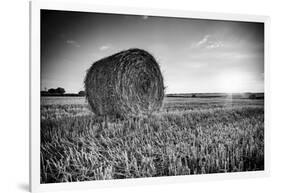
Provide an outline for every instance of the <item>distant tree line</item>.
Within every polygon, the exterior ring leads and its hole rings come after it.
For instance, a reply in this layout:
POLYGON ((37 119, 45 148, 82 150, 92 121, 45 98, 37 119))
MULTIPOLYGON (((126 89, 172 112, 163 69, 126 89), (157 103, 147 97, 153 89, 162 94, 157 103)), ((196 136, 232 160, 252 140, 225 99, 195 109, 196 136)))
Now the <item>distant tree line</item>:
POLYGON ((183 98, 225 98, 230 97, 234 99, 264 99, 264 93, 254 93, 247 92, 243 93, 207 93, 187 93, 171 94, 167 94, 164 96, 168 97, 183 98))
POLYGON ((56 88, 51 88, 45 91, 41 91, 41 96, 84 96, 86 95, 85 91, 80 91, 77 93, 66 93, 65 89, 61 87, 57 87, 59 88, 54 89, 56 88))

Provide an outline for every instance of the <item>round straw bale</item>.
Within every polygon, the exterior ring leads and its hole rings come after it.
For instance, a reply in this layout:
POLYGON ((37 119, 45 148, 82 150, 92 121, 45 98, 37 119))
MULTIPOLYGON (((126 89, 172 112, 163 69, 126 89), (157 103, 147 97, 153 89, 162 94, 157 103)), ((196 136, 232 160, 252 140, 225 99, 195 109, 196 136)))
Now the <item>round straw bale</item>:
POLYGON ((152 55, 147 52, 147 51, 139 49, 129 49, 99 60, 92 65, 87 72, 84 82, 87 100, 93 111, 97 116, 105 115, 125 118, 134 117, 151 114, 161 108, 164 96, 164 89, 163 78, 158 64, 152 55))

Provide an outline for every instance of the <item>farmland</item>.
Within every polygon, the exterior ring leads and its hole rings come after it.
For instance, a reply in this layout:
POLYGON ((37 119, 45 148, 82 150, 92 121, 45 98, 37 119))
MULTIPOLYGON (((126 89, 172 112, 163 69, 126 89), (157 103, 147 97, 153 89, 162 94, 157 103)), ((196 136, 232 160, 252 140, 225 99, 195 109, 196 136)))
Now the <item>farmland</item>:
POLYGON ((41 97, 41 183, 81 181, 115 179, 198 174, 229 172, 254 171, 264 169, 264 99, 250 99, 234 98, 230 97, 224 97, 192 98, 166 97, 161 111, 138 121, 128 120, 110 120, 108 128, 104 128, 97 117, 91 112, 83 97, 41 97))

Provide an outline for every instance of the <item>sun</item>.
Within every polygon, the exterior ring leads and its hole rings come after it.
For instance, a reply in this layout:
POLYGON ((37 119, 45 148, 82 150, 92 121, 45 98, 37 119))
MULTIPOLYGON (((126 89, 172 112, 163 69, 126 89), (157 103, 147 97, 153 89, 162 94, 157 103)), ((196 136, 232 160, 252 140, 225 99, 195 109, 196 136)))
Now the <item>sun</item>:
POLYGON ((226 72, 221 74, 217 77, 219 77, 219 81, 218 84, 220 88, 221 91, 227 93, 236 93, 243 92, 243 90, 247 81, 247 79, 244 73, 238 72, 226 72))

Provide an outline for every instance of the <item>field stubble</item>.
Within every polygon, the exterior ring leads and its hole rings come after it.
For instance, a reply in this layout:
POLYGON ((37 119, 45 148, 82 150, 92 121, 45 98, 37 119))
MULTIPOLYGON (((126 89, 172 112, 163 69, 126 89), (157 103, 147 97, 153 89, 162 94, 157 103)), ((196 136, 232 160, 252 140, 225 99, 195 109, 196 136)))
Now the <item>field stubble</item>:
POLYGON ((195 98, 166 98, 162 111, 148 118, 144 118, 136 122, 125 120, 118 120, 110 122, 108 128, 101 128, 99 121, 89 109, 84 98, 47 97, 41 99, 41 183, 46 183, 80 181, 148 177, 213 173, 226 172, 253 171, 264 169, 264 105, 262 100, 212 98, 205 99, 195 98))

